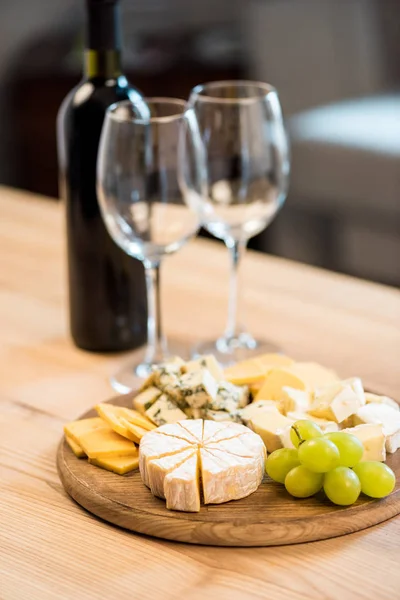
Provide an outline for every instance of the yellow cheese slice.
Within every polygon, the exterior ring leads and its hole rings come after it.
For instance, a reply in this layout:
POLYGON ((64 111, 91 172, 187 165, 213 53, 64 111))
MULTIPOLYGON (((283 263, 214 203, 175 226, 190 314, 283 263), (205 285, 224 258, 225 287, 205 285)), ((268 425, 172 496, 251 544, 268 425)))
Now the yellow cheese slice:
POLYGON ((65 435, 66 440, 69 446, 75 455, 79 458, 85 457, 86 455, 85 453, 79 445, 71 438, 67 435, 65 435))
POLYGON ((252 384, 264 378, 266 370, 261 364, 257 363, 253 358, 249 360, 243 361, 225 369, 224 374, 224 378, 228 381, 236 385, 247 385, 252 384))
POLYGON ((275 368, 270 370, 265 379, 263 384, 255 397, 255 401, 264 400, 271 400, 280 401, 283 397, 283 388, 288 387, 300 390, 306 390, 306 384, 305 380, 292 372, 290 367, 275 368))
POLYGON ((80 436, 100 428, 108 428, 104 421, 99 417, 95 417, 93 418, 83 419, 71 422, 64 426, 64 432, 67 437, 73 441, 80 447, 80 436))
POLYGON ((148 431, 155 429, 157 427, 149 419, 142 415, 136 410, 131 409, 127 408, 121 408, 121 415, 130 423, 148 431))
POLYGON ((155 426, 145 417, 144 417, 134 410, 105 403, 100 403, 95 408, 101 418, 117 433, 136 443, 139 443, 141 438, 146 432, 155 428, 155 426))
POLYGON ((312 390, 316 387, 323 386, 335 381, 339 381, 339 378, 335 371, 313 362, 298 362, 290 367, 290 371, 304 381, 307 387, 307 389, 312 390))
POLYGON ((102 458, 94 459, 96 458, 89 459, 89 463, 99 467, 113 472, 117 474, 122 475, 127 473, 138 468, 139 464, 139 457, 137 452, 130 456, 124 456, 109 458, 102 458))
POLYGON ((113 431, 124 437, 133 441, 137 442, 136 436, 127 428, 126 424, 123 419, 121 411, 121 407, 117 407, 106 403, 95 405, 95 409, 99 415, 104 421, 108 425, 110 426, 113 431))
POLYGON ((282 354, 270 353, 260 355, 254 358, 254 361, 259 364, 267 371, 273 367, 282 367, 294 365, 295 361, 291 358, 282 354))
POLYGON ((107 458, 119 456, 130 456, 136 452, 133 442, 119 435, 109 427, 105 425, 105 427, 94 430, 83 434, 79 436, 79 444, 85 452, 89 458, 107 458))
POLYGON ((124 426, 129 433, 129 437, 127 437, 133 441, 138 444, 144 435, 150 431, 130 422, 123 417, 120 417, 122 425, 124 426))

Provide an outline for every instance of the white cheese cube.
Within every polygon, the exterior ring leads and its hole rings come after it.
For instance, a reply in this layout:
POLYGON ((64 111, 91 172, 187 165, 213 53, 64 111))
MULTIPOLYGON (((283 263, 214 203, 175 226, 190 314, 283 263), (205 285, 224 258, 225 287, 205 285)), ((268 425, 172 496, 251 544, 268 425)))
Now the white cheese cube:
POLYGON ((144 414, 154 423, 159 426, 170 423, 175 423, 181 420, 187 419, 186 414, 181 410, 163 393, 156 401, 144 414))
POLYGON ((281 436, 283 432, 288 426, 292 424, 292 420, 284 416, 276 409, 272 409, 267 412, 255 415, 250 421, 251 428, 262 438, 268 452, 270 453, 275 450, 283 447, 281 436))
POLYGON ((333 383, 323 387, 315 389, 313 402, 308 411, 311 415, 339 423, 341 423, 349 417, 357 412, 358 409, 366 403, 361 381, 357 378, 356 378, 333 383))
POLYGON ((272 409, 273 410, 277 409, 277 402, 270 400, 259 400, 249 404, 244 408, 240 409, 239 413, 244 424, 248 425, 252 418, 257 415, 272 409))
POLYGON ((307 391, 296 389, 285 386, 282 389, 282 396, 280 402, 281 409, 285 415, 286 413, 294 411, 307 411, 311 404, 311 393, 307 391))
POLYGON ((362 442, 364 447, 364 453, 361 460, 364 461, 386 461, 385 438, 382 425, 378 424, 362 424, 351 428, 343 429, 343 432, 352 434, 362 442))
POLYGON ((394 453, 400 446, 400 412, 386 404, 374 403, 370 403, 360 408, 354 416, 354 424, 381 424, 383 427, 383 432, 386 438, 385 443, 387 452, 394 453))
POLYGON ((322 430, 325 433, 331 432, 339 430, 339 426, 336 422, 316 417, 308 413, 298 412, 289 412, 286 416, 294 421, 301 420, 308 420, 313 422, 317 424, 322 430))
POLYGON ((389 397, 373 394, 374 393, 365 392, 365 399, 367 404, 373 403, 384 404, 390 406, 396 410, 400 411, 400 406, 396 401, 389 397))

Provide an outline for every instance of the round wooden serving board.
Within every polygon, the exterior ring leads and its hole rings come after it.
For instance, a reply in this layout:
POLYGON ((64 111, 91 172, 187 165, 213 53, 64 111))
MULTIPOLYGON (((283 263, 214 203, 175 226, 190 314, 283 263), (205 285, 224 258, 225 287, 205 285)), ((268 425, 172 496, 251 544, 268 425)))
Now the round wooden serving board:
MULTIPOLYGON (((325 498, 323 492, 309 499, 295 499, 288 494, 283 485, 276 484, 266 477, 259 489, 247 498, 219 505, 203 505, 199 513, 186 513, 167 510, 164 501, 153 496, 148 488, 142 483, 139 470, 120 476, 89 464, 87 460, 77 458, 63 439, 58 449, 57 462, 59 474, 64 487, 76 502, 92 513, 111 523, 136 532, 166 539, 196 544, 223 546, 266 546, 301 543, 325 539, 352 533, 382 522, 400 513, 400 449, 396 454, 388 455, 387 464, 395 471, 398 482, 396 488, 390 496, 381 500, 368 499, 363 496, 351 507, 336 507, 325 498)), ((132 394, 111 399, 111 403, 123 406, 132 406, 132 394)), ((93 409, 81 418, 96 416, 93 409)))

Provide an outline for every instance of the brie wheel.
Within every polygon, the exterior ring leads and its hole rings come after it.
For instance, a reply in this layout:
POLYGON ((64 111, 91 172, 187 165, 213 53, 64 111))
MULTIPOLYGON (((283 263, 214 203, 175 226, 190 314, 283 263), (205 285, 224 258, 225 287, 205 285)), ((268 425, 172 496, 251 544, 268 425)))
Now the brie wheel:
POLYGON ((167 509, 191 512, 199 512, 202 495, 205 504, 214 503, 221 503, 245 497, 254 492, 261 483, 265 471, 266 449, 261 437, 246 427, 237 423, 205 421, 199 419, 165 425, 143 436, 139 449, 139 467, 142 480, 155 496, 166 499, 167 509))

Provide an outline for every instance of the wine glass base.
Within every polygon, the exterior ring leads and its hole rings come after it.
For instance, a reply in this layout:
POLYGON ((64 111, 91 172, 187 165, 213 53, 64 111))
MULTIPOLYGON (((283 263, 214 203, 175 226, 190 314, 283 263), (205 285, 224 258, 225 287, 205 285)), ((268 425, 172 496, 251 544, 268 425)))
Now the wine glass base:
MULTIPOLYGON (((111 385, 115 391, 121 394, 125 394, 139 388, 142 384, 144 379, 148 377, 151 373, 153 364, 149 363, 145 361, 145 347, 136 351, 130 361, 109 378, 111 385)), ((163 359, 163 361, 174 356, 179 356, 185 360, 189 359, 190 353, 188 346, 183 343, 175 341, 168 342, 168 351, 163 359)))
POLYGON ((279 353, 283 350, 273 343, 267 341, 254 339, 250 334, 242 333, 236 338, 228 338, 222 337, 213 341, 207 341, 196 345, 192 353, 194 358, 203 355, 211 354, 224 366, 229 366, 237 362, 251 358, 264 353, 279 353))

